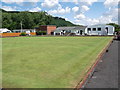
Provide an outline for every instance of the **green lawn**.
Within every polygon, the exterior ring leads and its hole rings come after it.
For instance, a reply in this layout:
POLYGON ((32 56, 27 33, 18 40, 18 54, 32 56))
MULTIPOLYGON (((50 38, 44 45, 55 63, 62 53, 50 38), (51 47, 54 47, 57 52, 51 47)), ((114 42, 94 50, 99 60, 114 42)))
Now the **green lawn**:
POLYGON ((75 87, 85 74, 86 70, 90 67, 92 63, 94 63, 97 56, 108 43, 112 38, 113 37, 18 37, 14 38, 4 38, 2 39, 3 45, 3 51, 2 56, 3 54, 3 61, 2 59, 3 65, 3 87, 10 88, 54 88, 60 88, 75 87))

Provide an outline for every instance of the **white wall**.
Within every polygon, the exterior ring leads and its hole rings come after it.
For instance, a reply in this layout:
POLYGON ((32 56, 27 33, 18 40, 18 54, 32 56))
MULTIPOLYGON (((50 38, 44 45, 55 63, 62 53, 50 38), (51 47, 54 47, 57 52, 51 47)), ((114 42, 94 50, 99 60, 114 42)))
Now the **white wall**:
POLYGON ((85 29, 85 33, 89 35, 114 35, 115 28, 113 26, 107 25, 91 25, 93 26, 89 26, 85 29), (105 28, 108 27, 108 34, 105 28), (91 28, 91 31, 88 32, 88 28, 91 28), (93 28, 96 28, 96 31, 93 31, 93 28), (101 31, 98 31, 98 28, 101 28, 101 31))
POLYGON ((6 29, 0 29, 0 33, 11 33, 11 31, 5 28, 6 29))

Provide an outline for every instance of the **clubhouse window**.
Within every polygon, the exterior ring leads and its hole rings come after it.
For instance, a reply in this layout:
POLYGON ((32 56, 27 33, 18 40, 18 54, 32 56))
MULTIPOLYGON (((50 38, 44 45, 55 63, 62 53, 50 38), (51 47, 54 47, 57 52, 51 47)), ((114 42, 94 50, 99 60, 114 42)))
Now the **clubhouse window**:
POLYGON ((93 31, 96 31, 96 28, 93 28, 93 31))
POLYGON ((88 28, 88 31, 91 31, 91 28, 88 28))
POLYGON ((98 28, 98 31, 101 31, 101 28, 98 28))

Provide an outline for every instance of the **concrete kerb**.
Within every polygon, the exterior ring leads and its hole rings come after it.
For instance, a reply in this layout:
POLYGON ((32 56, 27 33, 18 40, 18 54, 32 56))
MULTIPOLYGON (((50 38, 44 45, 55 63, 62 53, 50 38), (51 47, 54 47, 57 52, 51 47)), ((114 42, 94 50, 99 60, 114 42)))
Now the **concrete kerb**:
POLYGON ((87 80, 87 79, 91 77, 91 75, 93 75, 95 68, 100 61, 102 57, 111 44, 113 42, 114 36, 112 39, 107 45, 100 53, 96 59, 95 63, 93 63, 93 64, 87 71, 85 75, 82 79, 77 85, 75 88, 75 90, 78 89, 76 90, 80 89, 79 90, 85 87, 82 85, 86 85, 85 84, 87 80))

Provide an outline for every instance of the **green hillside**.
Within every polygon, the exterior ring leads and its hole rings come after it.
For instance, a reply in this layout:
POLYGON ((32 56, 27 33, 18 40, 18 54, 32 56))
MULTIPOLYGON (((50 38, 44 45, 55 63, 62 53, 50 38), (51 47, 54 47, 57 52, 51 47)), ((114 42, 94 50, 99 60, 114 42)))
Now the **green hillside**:
POLYGON ((20 29, 21 27, 20 23, 22 20, 23 26, 23 28, 26 29, 26 28, 28 29, 38 27, 40 25, 56 25, 57 27, 60 26, 74 26, 76 25, 72 23, 68 21, 67 21, 63 18, 58 17, 54 17, 50 15, 46 12, 43 11, 39 12, 35 12, 21 11, 22 12, 16 11, 7 11, 0 9, 1 12, 2 10, 2 22, 3 20, 2 24, 2 28, 7 28, 11 30, 16 29, 20 29))

